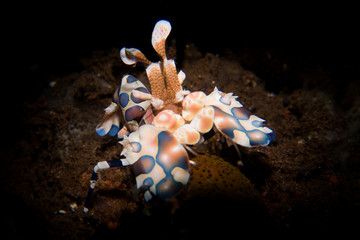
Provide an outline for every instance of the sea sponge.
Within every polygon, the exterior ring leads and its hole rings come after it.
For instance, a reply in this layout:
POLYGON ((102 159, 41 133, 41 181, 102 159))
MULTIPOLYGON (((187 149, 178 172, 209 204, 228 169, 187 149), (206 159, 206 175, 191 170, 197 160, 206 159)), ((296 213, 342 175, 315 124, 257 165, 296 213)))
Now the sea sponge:
POLYGON ((221 157, 213 155, 201 155, 191 159, 197 164, 191 165, 191 175, 190 180, 186 189, 186 196, 183 197, 187 199, 196 198, 200 198, 204 197, 208 199, 217 200, 223 199, 236 200, 255 197, 256 193, 253 184, 241 173, 239 169, 223 159, 221 157))

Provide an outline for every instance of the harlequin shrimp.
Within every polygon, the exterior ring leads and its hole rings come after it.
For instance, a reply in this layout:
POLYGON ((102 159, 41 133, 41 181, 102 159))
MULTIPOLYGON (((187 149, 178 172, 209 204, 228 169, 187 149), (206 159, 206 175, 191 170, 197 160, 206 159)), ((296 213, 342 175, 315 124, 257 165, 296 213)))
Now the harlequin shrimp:
POLYGON ((146 88, 144 84, 133 76, 125 75, 115 92, 111 103, 105 110, 104 116, 96 129, 97 135, 102 136, 107 134, 122 139, 119 143, 124 147, 121 153, 122 158, 118 160, 104 161, 98 163, 94 168, 87 197, 84 208, 84 212, 88 211, 90 201, 98 176, 99 170, 130 165, 136 177, 136 187, 144 190, 144 197, 147 202, 155 197, 161 200, 167 200, 174 196, 188 183, 190 176, 189 170, 192 163, 187 152, 190 148, 186 145, 201 144, 204 140, 203 135, 215 129, 233 143, 246 147, 263 146, 269 145, 275 138, 274 131, 263 125, 264 120, 256 116, 246 109, 241 104, 232 93, 224 93, 216 88, 208 95, 201 91, 190 92, 182 88, 182 83, 186 77, 183 71, 177 72, 175 61, 167 58, 165 48, 165 42, 171 30, 171 26, 168 21, 162 20, 156 23, 152 35, 152 46, 161 58, 159 62, 150 62, 141 51, 135 48, 121 48, 120 57, 125 64, 130 65, 141 63, 146 66, 146 73, 150 83, 151 91, 146 88))

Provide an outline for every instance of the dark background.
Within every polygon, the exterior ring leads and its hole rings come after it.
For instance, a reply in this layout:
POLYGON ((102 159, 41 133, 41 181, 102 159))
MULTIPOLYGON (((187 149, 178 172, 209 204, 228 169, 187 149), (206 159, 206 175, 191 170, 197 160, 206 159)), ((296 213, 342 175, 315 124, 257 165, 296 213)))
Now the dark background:
MULTIPOLYGON (((222 55, 232 53, 240 59, 244 68, 252 71, 265 81, 267 91, 277 93, 284 91, 290 92, 302 87, 303 82, 295 80, 294 74, 300 71, 317 67, 331 73, 331 78, 317 80, 316 84, 307 86, 311 88, 321 88, 335 99, 339 108, 348 107, 343 101, 350 82, 358 81, 360 72, 358 27, 359 15, 355 6, 342 1, 342 4, 317 4, 304 2, 285 4, 272 4, 225 1, 210 2, 194 1, 180 1, 168 3, 168 1, 147 2, 131 1, 125 2, 119 1, 114 4, 91 4, 75 5, 75 3, 20 3, 2 7, 3 68, 5 74, 1 78, 2 133, 5 140, 0 148, 9 149, 23 136, 23 102, 34 102, 48 86, 51 80, 83 70, 81 59, 91 57, 94 51, 109 51, 114 48, 133 47, 140 49, 151 61, 157 59, 150 42, 152 30, 156 22, 161 19, 169 20, 173 28, 169 39, 176 39, 177 55, 177 62, 180 70, 185 45, 192 42, 204 53, 209 52, 222 55), (290 68, 291 77, 279 74, 279 69, 285 61, 290 68), (267 64, 267 57, 270 52, 277 61, 267 64)), ((9 208, 16 208, 17 202, 9 208)), ((6 182, 0 184, 12 184, 6 182)))
MULTIPOLYGON (((49 76, 63 76, 82 69, 80 59, 92 56, 93 50, 108 50, 125 46, 139 48, 151 59, 156 59, 149 40, 154 24, 160 19, 168 19, 173 27, 171 38, 175 38, 177 49, 183 49, 185 44, 193 43, 204 52, 222 53, 226 48, 235 51, 239 49, 252 49, 263 52, 274 49, 291 58, 296 59, 301 63, 314 64, 320 63, 329 68, 346 64, 349 68, 358 63, 358 16, 353 5, 328 3, 315 5, 304 2, 279 5, 228 1, 206 2, 185 1, 171 2, 167 1, 147 2, 131 1, 123 2, 119 1, 114 4, 90 4, 78 5, 62 3, 21 4, 4 8, 5 15, 3 23, 5 30, 3 37, 6 42, 3 46, 12 58, 10 62, 11 70, 17 73, 8 82, 28 98, 49 83, 49 76)), ((181 63, 181 50, 179 54, 181 63)))

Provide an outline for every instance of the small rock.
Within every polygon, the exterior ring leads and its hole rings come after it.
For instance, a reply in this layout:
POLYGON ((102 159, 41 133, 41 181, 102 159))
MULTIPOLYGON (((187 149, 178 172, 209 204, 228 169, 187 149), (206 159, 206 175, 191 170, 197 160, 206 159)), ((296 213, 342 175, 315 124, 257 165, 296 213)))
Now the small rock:
POLYGON ((66 211, 64 210, 58 210, 58 214, 64 215, 65 213, 66 215, 66 211))
POLYGON ((55 87, 56 83, 56 81, 51 81, 49 84, 49 85, 51 88, 55 87))
POLYGON ((73 213, 74 212, 78 209, 78 207, 76 203, 72 203, 71 205, 70 203, 70 209, 73 213))

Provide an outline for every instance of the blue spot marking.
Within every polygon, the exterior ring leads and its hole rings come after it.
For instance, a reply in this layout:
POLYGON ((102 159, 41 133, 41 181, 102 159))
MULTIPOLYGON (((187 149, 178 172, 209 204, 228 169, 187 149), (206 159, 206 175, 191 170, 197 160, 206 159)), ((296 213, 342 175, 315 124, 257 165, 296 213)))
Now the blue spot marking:
POLYGON ((100 129, 96 129, 96 133, 100 136, 102 136, 106 135, 107 132, 106 132, 104 128, 98 128, 100 129))
POLYGON ((156 161, 161 167, 166 175, 156 186, 156 190, 154 194, 158 196, 159 198, 164 200, 173 197, 184 185, 180 182, 175 181, 171 173, 174 168, 179 167, 188 172, 189 167, 187 154, 184 150, 184 154, 180 156, 176 159, 171 159, 169 164, 168 159, 163 157, 163 154, 168 155, 162 151, 168 151, 170 147, 175 146, 174 141, 178 144, 176 140, 172 134, 166 131, 158 133, 158 148, 159 150, 156 156, 156 161))
POLYGON ((165 166, 166 165, 161 162, 161 157, 162 151, 167 149, 167 145, 169 144, 173 144, 173 141, 176 141, 174 136, 168 132, 167 131, 163 131, 158 134, 158 148, 159 150, 157 156, 156 155, 157 162, 164 170, 166 174, 171 174, 171 172, 175 167, 179 167, 183 169, 188 170, 188 166, 186 154, 177 159, 172 160, 174 164, 169 168, 165 166))
POLYGON ((136 150, 134 147, 133 152, 138 153, 141 151, 141 147, 142 148, 140 143, 138 142, 131 142, 132 145, 136 145, 136 150))
POLYGON ((127 105, 129 101, 129 95, 126 93, 121 93, 119 97, 119 103, 123 109, 124 108, 127 106, 127 105))
POLYGON ((252 114, 250 111, 243 107, 235 107, 231 109, 231 112, 236 119, 243 120, 248 120, 249 118, 252 114))
POLYGON ((148 178, 144 179, 143 184, 144 186, 150 188, 154 183, 152 178, 150 177, 146 177, 148 178))
POLYGON ((161 199, 168 199, 174 196, 183 186, 183 184, 175 181, 171 175, 167 175, 166 177, 159 182, 156 186, 156 195, 161 199))
MULTIPOLYGON (((273 134, 268 134, 256 129, 254 130, 248 130, 243 127, 237 118, 224 112, 218 108, 214 106, 213 107, 215 111, 215 116, 227 117, 232 118, 235 120, 233 126, 228 126, 218 130, 222 133, 232 139, 234 138, 234 131, 237 130, 242 132, 246 134, 246 135, 250 141, 250 145, 252 146, 265 145, 269 144, 275 137, 276 136, 272 133, 273 134)), ((238 111, 236 115, 240 116, 238 111)), ((255 123, 255 125, 259 125, 259 123, 255 123)), ((256 120, 254 121, 258 122, 263 123, 261 122, 256 120)))
POLYGON ((138 122, 140 122, 141 119, 145 113, 145 111, 141 106, 135 105, 125 111, 125 120, 128 122, 132 120, 134 120, 138 122))
POLYGON ((139 80, 134 77, 130 75, 127 77, 127 83, 132 83, 137 81, 139 80))
POLYGON ((119 127, 115 125, 112 125, 112 126, 108 134, 110 135, 108 136, 114 136, 118 133, 119 129, 119 127))
POLYGON ((227 105, 229 106, 231 102, 230 100, 228 103, 223 101, 224 96, 221 96, 219 100, 222 104, 227 105))
POLYGON ((144 93, 150 93, 147 88, 143 87, 139 87, 139 88, 134 89, 144 93))
MULTIPOLYGON (((143 99, 138 98, 134 97, 132 91, 131 94, 131 100, 136 103, 140 103, 144 101, 143 99)), ((136 88, 135 90, 145 93, 151 93, 144 87, 138 87, 140 88, 136 88)))
POLYGON ((155 160, 152 156, 148 155, 142 155, 133 165, 132 163, 131 168, 135 176, 138 176, 142 174, 150 174, 153 169, 155 165, 155 160))
POLYGON ((269 144, 271 140, 269 135, 265 133, 258 130, 247 131, 247 135, 250 141, 250 145, 253 146, 258 146, 267 145, 269 144))
POLYGON ((233 132, 234 130, 238 130, 244 132, 246 132, 246 130, 240 123, 237 118, 232 115, 229 114, 223 111, 219 108, 215 106, 211 106, 214 108, 215 112, 215 117, 217 116, 221 116, 225 118, 233 119, 235 124, 234 126, 230 126, 229 128, 223 127, 225 128, 219 129, 219 130, 231 138, 234 138, 234 134, 233 132))
POLYGON ((221 129, 221 132, 227 136, 232 139, 234 138, 234 132, 235 128, 225 128, 221 129))
POLYGON ((257 120, 253 120, 255 121, 252 121, 252 125, 255 127, 263 127, 263 122, 257 120))

